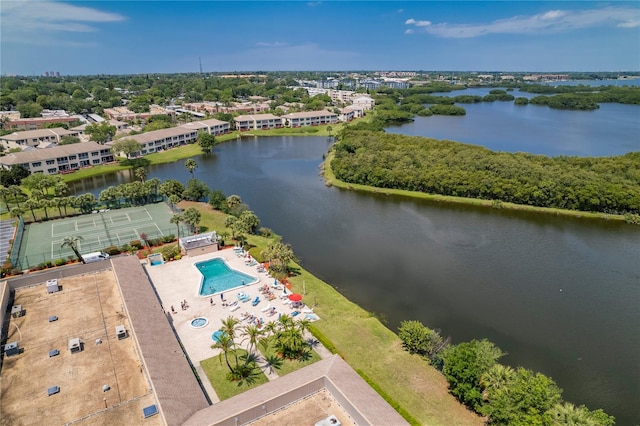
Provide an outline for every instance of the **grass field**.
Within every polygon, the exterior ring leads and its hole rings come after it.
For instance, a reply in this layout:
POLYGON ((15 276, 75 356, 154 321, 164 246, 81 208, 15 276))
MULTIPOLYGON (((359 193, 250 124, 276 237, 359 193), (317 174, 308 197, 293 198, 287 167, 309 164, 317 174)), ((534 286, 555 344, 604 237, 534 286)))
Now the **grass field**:
POLYGON ((177 233, 177 227, 169 222, 172 214, 165 203, 157 203, 143 206, 104 211, 85 215, 30 224, 26 226, 22 242, 20 247, 19 260, 20 266, 24 268, 52 260, 74 256, 73 251, 68 247, 60 247, 66 237, 82 236, 83 240, 78 243, 78 248, 81 253, 101 251, 110 246, 122 247, 135 240, 141 240, 141 234, 146 234, 149 239, 177 233))

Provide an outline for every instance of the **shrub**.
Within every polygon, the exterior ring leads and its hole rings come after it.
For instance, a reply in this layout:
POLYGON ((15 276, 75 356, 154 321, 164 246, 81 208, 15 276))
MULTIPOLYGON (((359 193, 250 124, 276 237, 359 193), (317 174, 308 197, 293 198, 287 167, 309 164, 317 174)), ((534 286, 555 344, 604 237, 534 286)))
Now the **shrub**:
POLYGON ((10 273, 12 274, 10 275, 22 275, 23 273, 23 271, 21 269, 17 268, 13 268, 10 273))
POLYGON ((58 258, 60 259, 56 259, 54 263, 55 263, 56 266, 62 266, 66 264, 67 262, 68 261, 63 258, 58 258))
POLYGON ((110 246, 106 248, 105 247, 104 252, 110 255, 116 255, 120 253, 120 249, 118 247, 114 246, 110 246))
POLYGON ((129 244, 130 246, 135 248, 136 249, 140 249, 142 248, 142 244, 140 240, 133 240, 129 242, 129 244))
POLYGON ((53 267, 53 262, 51 260, 47 260, 49 261, 46 261, 46 267, 49 268, 53 267))
POLYGON ((136 249, 133 248, 133 247, 127 244, 125 244, 120 247, 120 251, 121 253, 126 252, 130 252, 136 249))
POLYGON ((47 264, 43 262, 37 265, 36 270, 42 270, 47 268, 47 264))
POLYGON ((157 246, 161 245, 162 242, 160 238, 153 238, 147 240, 149 245, 152 246, 157 246))
POLYGON ((5 273, 9 273, 11 271, 12 267, 12 265, 10 261, 5 261, 2 265, 1 271, 5 273))
POLYGON ((162 243, 170 243, 176 240, 176 239, 175 235, 171 234, 163 236, 160 238, 162 243))
POLYGON ((172 259, 179 255, 180 255, 180 250, 177 244, 174 245, 166 246, 162 248, 161 253, 162 254, 165 261, 168 260, 172 259))

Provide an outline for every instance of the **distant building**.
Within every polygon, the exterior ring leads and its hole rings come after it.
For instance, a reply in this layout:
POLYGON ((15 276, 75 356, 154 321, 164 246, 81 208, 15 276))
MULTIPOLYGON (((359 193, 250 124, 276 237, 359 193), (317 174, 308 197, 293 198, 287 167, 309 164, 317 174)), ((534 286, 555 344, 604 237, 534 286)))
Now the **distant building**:
POLYGON ((7 123, 5 123, 5 127, 10 129, 25 130, 34 130, 41 129, 46 124, 64 124, 68 125, 79 121, 78 117, 69 116, 53 116, 29 118, 22 118, 11 120, 7 123))
POLYGON ((241 131, 254 130, 264 130, 283 127, 283 122, 282 118, 271 114, 258 114, 256 115, 241 115, 234 118, 236 129, 241 131))
POLYGON ((289 127, 314 126, 330 124, 334 124, 338 122, 338 115, 328 111, 325 110, 321 111, 312 111, 293 113, 287 114, 282 116, 289 127))
POLYGON ((59 143, 63 136, 79 136, 79 132, 65 129, 63 128, 53 128, 49 129, 31 130, 11 133, 0 137, 0 142, 7 145, 14 144, 23 147, 36 147, 44 142, 52 142, 59 143))
POLYGON ((4 156, 0 157, 0 167, 4 169, 9 169, 19 165, 23 165, 32 173, 54 174, 68 172, 85 167, 112 162, 116 159, 109 148, 94 142, 82 143, 58 146, 46 149, 32 149, 28 151, 10 153, 4 156))
POLYGON ((184 124, 185 125, 179 126, 186 129, 194 129, 199 131, 203 130, 210 134, 217 136, 224 134, 229 133, 230 129, 230 124, 227 122, 215 119, 208 119, 206 120, 196 121, 184 124))
POLYGON ((369 96, 365 95, 361 95, 356 97, 352 100, 352 105, 357 106, 362 108, 366 111, 367 110, 372 110, 375 105, 375 100, 369 96))
MULTIPOLYGON (((170 128, 157 130, 126 137, 141 144, 141 151, 136 155, 144 155, 169 149, 179 146, 196 142, 199 132, 206 132, 210 134, 219 135, 224 134, 229 132, 229 123, 215 119, 196 121, 179 126, 170 128)), ((118 141, 114 141, 105 144, 111 146, 118 141)))

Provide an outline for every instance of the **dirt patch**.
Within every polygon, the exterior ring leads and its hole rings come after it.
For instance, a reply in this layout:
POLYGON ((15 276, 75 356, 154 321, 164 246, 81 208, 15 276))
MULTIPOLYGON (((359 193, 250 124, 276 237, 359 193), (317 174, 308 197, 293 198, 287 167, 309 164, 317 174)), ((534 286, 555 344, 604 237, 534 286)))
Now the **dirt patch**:
POLYGON ((114 327, 121 325, 130 330, 114 274, 108 270, 59 280, 63 290, 49 295, 44 284, 16 290, 14 304, 21 304, 26 315, 10 320, 8 342, 18 341, 22 352, 15 356, 4 356, 1 375, 0 396, 1 425, 24 425, 41 423, 44 418, 50 424, 61 424, 81 420, 87 424, 115 424, 131 418, 130 425, 142 421, 142 406, 152 405, 155 400, 152 394, 133 337, 118 340, 114 327), (68 348, 68 340, 78 337, 83 343, 83 351, 71 353, 68 348), (47 389, 59 385, 59 393, 49 396, 47 389), (59 355, 49 357, 49 350, 59 350, 59 355), (105 384, 110 390, 102 391, 105 384), (57 320, 49 321, 55 315, 57 320))

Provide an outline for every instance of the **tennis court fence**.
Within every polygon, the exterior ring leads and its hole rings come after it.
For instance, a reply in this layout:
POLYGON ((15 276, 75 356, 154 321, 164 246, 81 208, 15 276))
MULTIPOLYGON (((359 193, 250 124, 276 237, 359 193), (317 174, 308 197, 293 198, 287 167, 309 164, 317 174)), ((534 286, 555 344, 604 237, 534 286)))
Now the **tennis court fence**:
POLYGON ((11 263, 11 265, 15 268, 17 264, 19 256, 20 249, 24 233, 25 225, 23 218, 19 217, 14 240, 12 245, 11 254, 9 259, 11 263))

